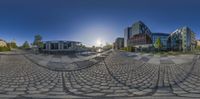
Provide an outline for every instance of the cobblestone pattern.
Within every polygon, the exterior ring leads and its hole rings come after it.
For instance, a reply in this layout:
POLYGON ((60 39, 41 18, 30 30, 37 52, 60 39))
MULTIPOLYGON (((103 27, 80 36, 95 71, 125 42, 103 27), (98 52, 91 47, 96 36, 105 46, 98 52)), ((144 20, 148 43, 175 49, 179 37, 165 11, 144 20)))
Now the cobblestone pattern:
POLYGON ((67 71, 53 71, 39 66, 28 59, 23 55, 0 55, 0 95, 6 95, 20 97, 30 97, 35 96, 39 97, 60 96, 69 96, 69 95, 81 97, 123 97, 146 96, 170 96, 189 97, 193 97, 200 98, 200 56, 198 55, 195 56, 193 62, 189 63, 179 64, 166 64, 156 65, 134 60, 130 57, 126 57, 120 52, 113 52, 109 54, 105 54, 98 58, 99 62, 87 68, 77 70, 67 71))
POLYGON ((35 94, 46 94, 50 95, 59 94, 66 94, 63 90, 62 80, 61 73, 52 71, 39 67, 26 59, 25 58, 24 56, 20 55, 10 55, 6 56, 2 55, 0 61, 0 92, 1 94, 10 95, 16 95, 35 94))

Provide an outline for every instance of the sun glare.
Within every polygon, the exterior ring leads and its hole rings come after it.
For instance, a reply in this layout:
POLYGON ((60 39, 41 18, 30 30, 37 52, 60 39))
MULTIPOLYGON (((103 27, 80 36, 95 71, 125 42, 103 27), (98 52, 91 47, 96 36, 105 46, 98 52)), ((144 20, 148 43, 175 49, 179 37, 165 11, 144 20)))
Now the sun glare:
POLYGON ((101 46, 102 43, 100 39, 97 39, 96 42, 96 46, 101 46))

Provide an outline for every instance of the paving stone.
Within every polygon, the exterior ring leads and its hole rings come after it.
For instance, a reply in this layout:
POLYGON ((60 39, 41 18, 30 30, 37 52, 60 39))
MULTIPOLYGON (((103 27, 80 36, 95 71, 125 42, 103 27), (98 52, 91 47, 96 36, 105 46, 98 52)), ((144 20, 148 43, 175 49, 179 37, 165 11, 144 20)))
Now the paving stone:
POLYGON ((47 88, 44 88, 40 89, 40 91, 49 91, 49 89, 47 88))
POLYGON ((29 90, 36 90, 38 88, 31 87, 29 88, 27 89, 29 90))
POLYGON ((63 91, 63 88, 54 88, 51 90, 56 91, 63 91))
POLYGON ((24 91, 28 89, 24 88, 17 88, 14 90, 19 91, 24 91))
POLYGON ((79 90, 75 89, 69 89, 70 92, 77 92, 79 90))
POLYGON ((123 89, 120 87, 112 87, 109 89, 118 90, 123 89))
POLYGON ((8 91, 14 91, 14 88, 6 88, 3 90, 8 91))
POLYGON ((121 96, 128 96, 128 93, 119 93, 121 94, 117 93, 118 94, 110 94, 105 96, 116 96, 114 97, 121 96))
MULTIPOLYGON (((199 94, 200 90, 199 72, 200 68, 198 64, 200 64, 200 59, 197 60, 193 66, 192 63, 175 64, 171 61, 164 58, 166 57, 161 57, 161 60, 159 64, 153 64, 148 63, 154 61, 159 60, 160 56, 156 58, 149 58, 148 55, 142 56, 141 54, 140 60, 136 60, 123 54, 127 52, 113 52, 106 56, 92 59, 96 61, 90 62, 89 60, 81 62, 80 59, 73 59, 78 61, 73 69, 81 68, 79 70, 71 71, 62 71, 64 72, 48 70, 51 68, 46 67, 44 68, 34 63, 35 61, 39 61, 39 63, 43 63, 41 61, 45 60, 45 56, 34 55, 27 57, 23 55, 6 55, 0 56, 0 97, 5 94, 13 96, 23 95, 23 96, 43 98, 53 97, 55 96, 65 98, 71 94, 75 96, 91 96, 92 98, 100 96, 105 96, 109 97, 132 96, 129 98, 133 98, 135 96, 140 96, 149 95, 154 97, 161 96, 170 96, 176 97, 173 93, 183 97, 191 97, 200 98, 199 94), (88 66, 95 62, 99 62, 89 67, 88 66), (80 66, 85 66, 88 68, 84 68, 80 66), (105 58, 103 62, 101 58, 105 58), (146 60, 147 57, 150 61, 146 60)), ((53 64, 61 67, 62 63, 58 63, 54 62, 53 64)), ((57 57, 53 60, 66 61, 62 59, 57 57)), ((198 58, 194 58, 194 60, 198 58)), ((51 58, 47 59, 50 60, 51 58)))
POLYGON ((123 93, 127 92, 127 90, 115 90, 115 93, 123 93))
POLYGON ((101 92, 109 93, 113 93, 115 91, 113 90, 102 90, 101 92))
POLYGON ((25 94, 25 92, 21 91, 16 91, 18 92, 14 91, 16 92, 10 92, 6 93, 8 94, 11 95, 9 94, 20 95, 25 94))
POLYGON ((42 92, 40 91, 27 91, 27 93, 32 94, 38 94, 42 92))
POLYGON ((103 93, 90 93, 85 95, 92 96, 103 96, 105 94, 103 93))
POLYGON ((62 92, 48 92, 49 95, 66 95, 68 93, 62 92))

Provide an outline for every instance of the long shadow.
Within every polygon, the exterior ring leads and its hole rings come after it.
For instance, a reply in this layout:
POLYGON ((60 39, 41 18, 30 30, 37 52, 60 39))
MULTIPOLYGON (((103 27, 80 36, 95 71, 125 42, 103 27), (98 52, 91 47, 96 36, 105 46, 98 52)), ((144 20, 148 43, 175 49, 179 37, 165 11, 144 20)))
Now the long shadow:
MULTIPOLYGON (((27 59, 38 66, 52 71, 65 72, 63 71, 67 72, 74 71, 79 71, 80 70, 89 68, 101 62, 102 61, 104 61, 102 60, 108 56, 104 55, 103 57, 101 56, 97 56, 94 58, 93 59, 97 60, 97 62, 93 62, 89 61, 92 59, 82 61, 74 62, 70 64, 74 64, 78 66, 79 68, 73 70, 61 69, 50 68, 47 66, 43 66, 38 63, 30 58, 24 54, 20 54, 22 55, 27 59), (82 66, 84 62, 85 65, 86 66, 82 66), (86 62, 89 64, 85 64, 86 62)), ((71 55, 74 56, 76 55, 71 55)))
MULTIPOLYGON (((187 81, 186 80, 190 77, 192 77, 189 75, 195 75, 191 72, 196 68, 194 68, 198 60, 196 55, 194 59, 193 58, 192 66, 189 71, 190 72, 187 72, 181 68, 179 67, 177 68, 179 68, 183 71, 187 73, 185 77, 181 80, 177 82, 175 81, 174 80, 174 85, 171 85, 172 88, 175 84, 177 86, 182 90, 188 93, 196 94, 200 94, 200 92, 191 92, 187 90, 186 90, 179 85, 180 84, 186 81, 186 82, 191 83, 187 81)), ((176 96, 182 97, 195 98, 200 98, 200 97, 193 97, 187 96, 183 96, 176 94, 176 96)), ((173 92, 175 95, 174 91, 173 92)), ((197 76, 196 74, 195 76, 197 76)), ((176 77, 177 79, 177 76, 176 77)), ((173 91, 173 88, 172 89, 173 91)))
MULTIPOLYGON (((104 63, 107 70, 110 76, 116 81, 121 84, 130 88, 131 89, 137 89, 138 91, 142 91, 145 89, 140 89, 140 87, 134 87, 130 85, 128 85, 125 83, 124 83, 121 81, 116 77, 115 76, 110 70, 107 65, 104 59, 104 63)), ((157 84, 158 85, 159 78, 160 72, 158 75, 158 79, 156 83, 156 87, 154 88, 152 92, 149 92, 143 95, 135 95, 135 97, 149 96, 153 95, 157 90, 158 88, 157 84)), ((142 64, 142 65, 138 67, 135 71, 136 71, 144 65, 146 64, 142 64)))

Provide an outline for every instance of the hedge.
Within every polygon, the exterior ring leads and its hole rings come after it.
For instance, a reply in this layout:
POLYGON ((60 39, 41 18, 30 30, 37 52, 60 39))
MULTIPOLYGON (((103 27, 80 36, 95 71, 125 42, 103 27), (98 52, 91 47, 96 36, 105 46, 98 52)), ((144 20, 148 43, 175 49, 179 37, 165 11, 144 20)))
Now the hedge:
POLYGON ((0 52, 6 51, 10 51, 11 49, 8 47, 0 47, 0 52))

